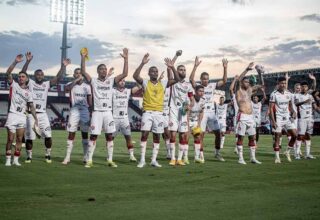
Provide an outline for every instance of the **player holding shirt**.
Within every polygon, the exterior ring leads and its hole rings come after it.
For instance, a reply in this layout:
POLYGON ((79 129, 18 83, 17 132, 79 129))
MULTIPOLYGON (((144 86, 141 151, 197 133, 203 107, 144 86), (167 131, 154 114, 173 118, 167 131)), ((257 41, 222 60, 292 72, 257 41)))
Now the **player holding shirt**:
POLYGON ((116 163, 113 160, 113 136, 112 136, 115 131, 115 125, 112 113, 112 95, 113 87, 114 83, 118 83, 128 75, 128 49, 124 47, 122 55, 120 54, 124 61, 123 73, 115 77, 107 76, 107 68, 105 64, 98 65, 97 69, 98 77, 96 78, 91 77, 86 71, 85 66, 85 59, 88 54, 88 52, 84 50, 81 50, 81 72, 90 84, 92 89, 93 101, 93 111, 91 120, 90 124, 90 137, 88 150, 87 155, 87 161, 85 167, 90 168, 93 164, 92 158, 96 145, 97 136, 101 134, 101 130, 105 132, 107 153, 107 165, 113 167, 117 167, 116 163))
POLYGON ((315 157, 310 153, 311 143, 311 136, 313 132, 313 125, 314 123, 312 111, 315 110, 320 113, 320 110, 315 101, 312 95, 308 93, 309 89, 308 83, 306 82, 302 82, 301 85, 301 93, 297 96, 295 96, 295 105, 297 106, 298 126, 298 137, 296 143, 295 155, 295 159, 300 159, 300 153, 299 155, 302 140, 305 140, 305 146, 306 144, 305 153, 305 158, 308 159, 315 159, 315 157))
POLYGON ((136 86, 130 89, 125 88, 125 80, 123 79, 116 84, 116 88, 113 89, 113 115, 115 123, 116 131, 114 134, 114 138, 120 131, 124 136, 126 141, 127 147, 129 154, 129 160, 133 162, 137 161, 134 155, 134 151, 132 142, 131 137, 131 131, 130 124, 128 116, 128 106, 129 100, 131 95, 136 93, 137 92, 142 88, 137 86, 136 86))
MULTIPOLYGON (((213 132, 215 135, 215 156, 219 161, 224 161, 223 157, 220 155, 221 137, 219 123, 216 116, 215 112, 214 99, 214 93, 216 89, 225 85, 227 80, 227 69, 228 63, 227 59, 222 59, 223 70, 224 69, 223 79, 215 83, 209 83, 209 74, 206 72, 201 73, 200 78, 200 85, 204 86, 204 97, 206 100, 206 104, 204 112, 204 116, 201 123, 201 129, 203 132, 201 138, 203 144, 203 140, 205 132, 208 128, 209 132, 213 132)), ((192 72, 189 78, 191 83, 194 89, 196 86, 196 82, 194 78, 195 76, 195 71, 192 72)), ((196 69, 200 65, 201 61, 196 56, 194 69, 196 69)))
MULTIPOLYGON (((50 80, 44 81, 44 72, 40 69, 36 70, 34 73, 35 80, 30 79, 28 85, 33 97, 35 107, 39 125, 41 135, 44 139, 45 147, 45 159, 47 163, 51 163, 52 135, 50 123, 48 116, 46 112, 47 106, 47 99, 49 90, 52 86, 57 85, 62 78, 66 68, 66 66, 70 64, 70 59, 66 59, 61 63, 61 67, 57 75, 50 80)), ((34 118, 30 115, 28 115, 25 135, 26 143, 26 148, 27 156, 26 163, 32 163, 32 154, 33 142, 36 138, 36 135, 32 128, 34 123, 34 118)), ((34 57, 30 52, 26 52, 26 62, 23 68, 23 71, 26 72, 30 63, 34 57)))
POLYGON ((134 73, 133 77, 138 84, 142 86, 144 90, 143 97, 143 111, 141 126, 141 140, 140 144, 141 148, 141 155, 139 164, 136 167, 141 168, 146 165, 145 158, 146 148, 148 136, 150 131, 153 133, 153 148, 151 162, 150 166, 158 167, 162 166, 156 161, 157 157, 160 146, 160 136, 164 131, 163 108, 165 89, 169 86, 178 81, 178 75, 171 60, 167 58, 165 60, 166 65, 174 72, 174 80, 158 80, 158 70, 156 66, 151 66, 148 71, 149 80, 142 79, 140 75, 143 66, 149 62, 149 54, 145 54, 143 58, 141 63, 134 73))
POLYGON ((34 118, 34 125, 38 125, 38 121, 33 103, 32 95, 28 88, 27 84, 28 80, 28 75, 24 72, 20 72, 18 76, 18 83, 14 80, 11 73, 15 67, 18 63, 23 61, 23 55, 19 54, 15 59, 6 72, 7 76, 7 80, 10 86, 9 98, 10 100, 9 111, 7 119, 5 126, 7 129, 6 157, 5 166, 11 166, 11 159, 12 155, 11 148, 14 138, 15 133, 16 135, 16 142, 14 156, 12 164, 18 166, 22 166, 19 162, 19 158, 21 153, 21 149, 22 141, 24 135, 26 124, 27 117, 26 116, 27 110, 30 109, 31 113, 34 118))
POLYGON ((89 110, 92 106, 92 98, 91 89, 89 85, 85 83, 80 68, 76 68, 73 75, 74 81, 66 85, 65 90, 67 92, 69 92, 70 100, 70 108, 71 106, 70 112, 69 119, 67 127, 68 135, 66 156, 62 164, 66 165, 70 162, 70 158, 71 154, 74 144, 75 135, 79 126, 81 133, 82 139, 83 153, 84 157, 83 158, 83 162, 86 163, 86 156, 88 148, 88 134, 90 123, 90 115, 89 110))
POLYGON ((286 129, 288 134, 291 136, 287 149, 284 153, 290 163, 291 161, 290 152, 294 145, 296 140, 296 128, 293 121, 296 117, 296 113, 293 109, 292 104, 292 93, 286 90, 286 77, 279 77, 278 82, 278 86, 277 90, 273 91, 270 96, 269 105, 269 110, 271 118, 273 130, 275 134, 275 141, 274 145, 275 157, 275 163, 281 163, 279 152, 280 150, 280 138, 282 134, 282 129, 286 129))

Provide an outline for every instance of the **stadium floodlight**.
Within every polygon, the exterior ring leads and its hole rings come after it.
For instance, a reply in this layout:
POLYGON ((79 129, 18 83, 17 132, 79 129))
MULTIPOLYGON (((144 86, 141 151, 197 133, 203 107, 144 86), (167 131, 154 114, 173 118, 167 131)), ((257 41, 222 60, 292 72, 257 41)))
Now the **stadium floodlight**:
MULTIPOLYGON (((85 6, 86 4, 85 0, 51 0, 50 19, 50 21, 63 23, 63 34, 62 38, 61 55, 61 63, 66 57, 67 59, 67 49, 72 47, 71 46, 67 44, 67 24, 83 25, 84 23, 85 11, 85 6)), ((64 72, 64 77, 66 73, 64 72)))

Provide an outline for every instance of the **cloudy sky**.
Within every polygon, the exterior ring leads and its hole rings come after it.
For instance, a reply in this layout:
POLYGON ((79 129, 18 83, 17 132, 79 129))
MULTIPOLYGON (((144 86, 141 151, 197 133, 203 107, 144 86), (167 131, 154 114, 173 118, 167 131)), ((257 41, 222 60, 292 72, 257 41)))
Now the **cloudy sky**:
MULTIPOLYGON (((183 49, 183 55, 177 62, 186 65, 189 73, 192 68, 195 56, 199 56, 202 62, 197 73, 198 77, 203 70, 210 73, 212 78, 222 78, 222 70, 221 59, 225 57, 229 59, 229 75, 232 76, 241 72, 250 60, 263 65, 269 71, 280 71, 316 67, 320 67, 320 0, 284 0, 278 1, 264 0, 126 0, 111 1, 107 0, 86 0, 86 7, 85 26, 69 25, 69 42, 73 47, 67 52, 73 64, 68 70, 68 75, 80 63, 79 51, 81 47, 88 47, 91 59, 88 63, 88 70, 92 75, 96 75, 96 65, 103 62, 109 67, 114 66, 118 74, 122 69, 122 60, 119 55, 123 47, 128 47, 130 52, 129 65, 130 79, 135 69, 139 64, 144 53, 149 52, 151 57, 149 65, 156 65, 160 70, 164 70, 163 57, 172 57, 177 49, 183 49)), ((50 0, 0 0, 0 71, 4 72, 16 55, 31 50, 34 54, 34 59, 30 67, 30 71, 41 68, 49 75, 56 74, 60 65, 60 52, 62 29, 62 23, 53 23, 49 21, 50 0)), ((145 77, 147 68, 142 72, 145 77)))

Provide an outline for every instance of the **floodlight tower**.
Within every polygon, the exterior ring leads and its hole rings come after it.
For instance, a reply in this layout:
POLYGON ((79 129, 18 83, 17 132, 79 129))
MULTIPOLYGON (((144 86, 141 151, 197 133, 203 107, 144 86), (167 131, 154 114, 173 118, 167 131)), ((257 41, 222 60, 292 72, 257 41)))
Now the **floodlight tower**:
POLYGON ((67 49, 72 47, 67 43, 67 24, 83 25, 84 23, 85 11, 85 0, 51 0, 50 21, 63 23, 63 30, 61 52, 61 61, 62 63, 63 59, 67 58, 67 49))

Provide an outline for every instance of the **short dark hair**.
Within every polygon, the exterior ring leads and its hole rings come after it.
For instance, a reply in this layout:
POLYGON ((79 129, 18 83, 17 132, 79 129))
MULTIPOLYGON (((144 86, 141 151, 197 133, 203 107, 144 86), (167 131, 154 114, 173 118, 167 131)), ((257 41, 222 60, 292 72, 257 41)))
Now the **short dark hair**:
POLYGON ((20 71, 18 74, 18 75, 23 74, 25 74, 28 79, 29 77, 29 76, 26 72, 20 71))
POLYGON ((308 83, 306 81, 302 81, 304 82, 301 82, 301 86, 307 85, 308 87, 308 83))
POLYGON ((202 72, 200 76, 200 80, 203 76, 208 76, 209 78, 209 74, 206 72, 202 72))
POLYGON ((178 65, 177 68, 178 69, 182 67, 186 67, 183 65, 178 65))
POLYGON ((282 76, 278 78, 277 82, 279 83, 283 81, 286 81, 286 78, 282 76))
POLYGON ((148 73, 149 72, 151 71, 151 69, 156 68, 157 70, 157 67, 156 66, 153 66, 149 67, 148 73))
POLYGON ((38 69, 34 71, 34 75, 35 74, 39 72, 43 72, 42 69, 38 69))
POLYGON ((200 85, 196 85, 195 90, 196 91, 198 91, 200 89, 204 89, 204 86, 200 85))
POLYGON ((75 68, 74 71, 74 73, 79 70, 81 71, 81 68, 75 68))
POLYGON ((99 68, 103 66, 107 66, 104 64, 99 64, 97 67, 97 72, 99 68))

